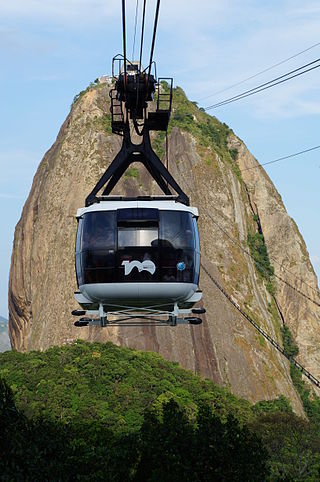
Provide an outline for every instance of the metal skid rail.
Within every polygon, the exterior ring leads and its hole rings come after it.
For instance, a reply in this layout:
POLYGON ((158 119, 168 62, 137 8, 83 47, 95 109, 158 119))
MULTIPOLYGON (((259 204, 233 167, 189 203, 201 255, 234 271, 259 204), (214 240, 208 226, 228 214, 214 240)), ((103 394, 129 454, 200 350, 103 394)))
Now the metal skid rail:
POLYGON ((183 317, 179 315, 204 314, 206 310, 203 308, 183 309, 179 309, 175 302, 173 311, 166 311, 160 310, 161 306, 155 307, 140 308, 138 312, 136 307, 126 307, 118 306, 119 310, 110 312, 112 319, 108 319, 108 313, 104 311, 103 305, 100 304, 99 310, 76 310, 72 311, 72 315, 77 316, 85 316, 74 323, 76 327, 92 326, 108 327, 117 326, 173 326, 191 324, 198 325, 202 323, 202 319, 194 316, 187 316, 183 317), (167 317, 165 320, 161 317, 167 317))

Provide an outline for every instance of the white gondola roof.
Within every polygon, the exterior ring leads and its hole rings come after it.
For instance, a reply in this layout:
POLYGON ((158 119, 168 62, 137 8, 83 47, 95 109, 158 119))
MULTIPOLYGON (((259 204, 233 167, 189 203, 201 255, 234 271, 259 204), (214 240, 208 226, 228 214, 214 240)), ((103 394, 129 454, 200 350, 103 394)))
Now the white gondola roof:
POLYGON ((98 203, 93 204, 87 207, 79 208, 77 211, 76 217, 79 218, 84 214, 89 212, 108 211, 112 211, 120 209, 137 208, 150 208, 169 211, 184 211, 192 213, 196 217, 198 217, 198 209, 195 207, 191 207, 175 201, 167 200, 154 200, 142 201, 138 200, 130 201, 118 201, 102 201, 98 203))

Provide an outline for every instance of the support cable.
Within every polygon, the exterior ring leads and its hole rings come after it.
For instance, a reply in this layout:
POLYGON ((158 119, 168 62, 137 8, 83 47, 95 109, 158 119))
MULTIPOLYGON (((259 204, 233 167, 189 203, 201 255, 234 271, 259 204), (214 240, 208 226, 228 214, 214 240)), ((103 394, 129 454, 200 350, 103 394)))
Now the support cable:
POLYGON ((126 53, 126 26, 125 7, 125 0, 122 0, 122 18, 123 38, 123 42, 124 60, 124 72, 125 90, 126 88, 127 81, 126 76, 126 64, 127 60, 126 53))
POLYGON ((152 43, 151 47, 150 56, 149 68, 150 70, 151 66, 153 60, 153 56, 155 43, 157 28, 159 13, 160 4, 160 0, 157 0, 157 3, 155 16, 153 34, 152 43))
POLYGON ((136 36, 137 28, 138 10, 139 4, 139 0, 136 0, 135 20, 134 29, 133 47, 132 52, 132 61, 134 61, 135 50, 136 36))
POLYGON ((141 35, 140 52, 139 65, 139 69, 141 73, 142 67, 142 58, 143 48, 144 36, 145 20, 146 2, 146 0, 144 0, 143 9, 142 22, 141 35))
POLYGON ((241 313, 243 317, 247 319, 252 326, 267 340, 294 366, 305 376, 309 379, 309 381, 319 388, 320 388, 320 381, 305 368, 292 356, 288 355, 286 351, 265 331, 245 312, 241 308, 231 297, 210 273, 201 262, 201 267, 213 283, 219 290, 236 309, 241 313))
MULTIPOLYGON (((211 220, 231 241, 234 244, 238 247, 247 255, 254 261, 254 263, 259 265, 264 269, 264 265, 255 259, 251 253, 240 244, 242 243, 239 242, 222 227, 220 225, 206 209, 203 209, 205 213, 211 220)), ((280 276, 274 273, 273 276, 283 283, 285 284, 297 293, 315 305, 320 307, 320 302, 315 300, 304 293, 287 281, 280 276)), ((307 283, 301 278, 298 277, 285 268, 278 262, 272 257, 270 257, 280 268, 286 271, 291 274, 294 278, 307 286, 315 292, 319 297, 319 292, 307 283)), ((221 217, 221 213, 213 206, 212 207, 221 217)), ((191 193, 192 191, 191 187, 186 183, 187 187, 191 193)))
MULTIPOLYGON (((216 222, 208 211, 205 211, 206 213, 215 225, 232 241, 232 243, 239 247, 241 250, 253 260, 255 264, 259 264, 263 268, 263 264, 256 260, 251 253, 247 250, 237 241, 228 233, 216 222)), ((302 292, 297 288, 292 285, 287 281, 285 280, 280 276, 274 273, 273 276, 285 284, 296 292, 317 306, 320 307, 320 302, 317 301, 309 297, 309 296, 302 292)), ((279 264, 281 267, 280 263, 276 263, 279 264)))
POLYGON ((205 111, 226 105, 242 99, 285 82, 308 72, 320 67, 320 64, 316 65, 313 64, 320 62, 320 57, 314 61, 304 65, 272 80, 259 85, 242 93, 214 104, 205 108, 205 111), (307 69, 301 72, 301 70, 307 67, 311 67, 307 69), (309 66, 313 65, 313 67, 309 66))
POLYGON ((287 62, 316 47, 320 45, 320 42, 319 42, 307 48, 281 61, 280 61, 265 69, 260 71, 259 72, 244 79, 223 89, 215 92, 214 93, 204 97, 200 98, 199 101, 201 101, 209 98, 224 92, 244 83, 256 77, 273 69, 274 68, 279 66, 287 62))
POLYGON ((152 42, 150 54, 149 68, 148 77, 148 81, 149 83, 149 78, 150 76, 153 59, 153 56, 155 43, 157 28, 159 13, 160 4, 160 0, 157 0, 157 4, 156 9, 154 24, 152 42))
POLYGON ((274 160, 263 163, 259 163, 259 165, 253 166, 239 170, 242 172, 249 170, 254 169, 260 168, 262 166, 271 164, 276 163, 283 160, 295 157, 308 152, 315 150, 320 148, 320 145, 300 151, 296 153, 292 154, 282 157, 278 158, 274 160))
MULTIPOLYGON (((141 37, 140 47, 139 66, 139 76, 142 70, 142 58, 143 48, 144 36, 145 20, 146 4, 146 0, 144 0, 142 18, 141 37)), ((138 87, 136 94, 136 108, 138 108, 139 98, 139 89, 138 87)), ((137 135, 142 135, 138 133, 140 132, 136 132, 139 134, 137 135)))

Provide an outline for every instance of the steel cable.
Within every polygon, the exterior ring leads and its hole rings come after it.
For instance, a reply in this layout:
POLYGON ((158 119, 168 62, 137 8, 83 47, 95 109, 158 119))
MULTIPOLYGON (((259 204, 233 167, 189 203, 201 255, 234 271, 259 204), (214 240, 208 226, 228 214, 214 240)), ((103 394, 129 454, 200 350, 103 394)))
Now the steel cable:
POLYGON ((133 44, 132 53, 132 61, 134 61, 135 47, 136 40, 137 24, 138 14, 139 0, 137 0, 136 3, 135 19, 134 32, 133 44))
POLYGON ((265 331, 245 312, 241 308, 224 289, 210 273, 201 262, 201 266, 203 270, 214 284, 232 305, 241 313, 243 317, 247 319, 254 328, 266 339, 285 357, 288 361, 298 369, 316 386, 320 389, 320 381, 305 368, 293 357, 287 354, 285 350, 265 331))
POLYGON ((255 94, 259 92, 263 91, 287 81, 304 74, 313 70, 320 67, 320 64, 316 65, 305 70, 301 72, 301 70, 314 64, 320 62, 320 57, 314 61, 304 65, 285 74, 262 84, 254 88, 248 90, 242 93, 224 100, 212 105, 205 108, 205 111, 226 105, 242 99, 255 94))
POLYGON ((214 93, 204 97, 200 98, 199 101, 201 101, 209 98, 224 92, 244 83, 258 76, 271 70, 276 67, 281 65, 287 62, 316 47, 320 45, 320 42, 319 42, 287 58, 263 70, 259 71, 259 72, 244 79, 221 90, 214 92, 214 93))

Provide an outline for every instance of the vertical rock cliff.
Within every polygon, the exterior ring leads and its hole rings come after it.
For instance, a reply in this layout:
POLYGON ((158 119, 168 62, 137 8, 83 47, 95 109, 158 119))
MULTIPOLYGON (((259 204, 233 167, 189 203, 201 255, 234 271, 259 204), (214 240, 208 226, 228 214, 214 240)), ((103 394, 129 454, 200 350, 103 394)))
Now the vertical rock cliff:
MULTIPOLYGON (((182 326, 174 328, 74 328, 71 310, 78 307, 72 297, 76 286, 74 270, 75 213, 120 148, 120 138, 111 134, 109 118, 109 92, 106 84, 86 90, 75 102, 54 143, 41 162, 15 232, 9 286, 10 335, 13 348, 20 350, 45 349, 52 345, 67 343, 78 338, 103 341, 110 340, 121 345, 156 351, 170 359, 221 384, 229 385, 233 392, 254 401, 274 398, 282 394, 290 398, 296 413, 302 413, 301 401, 291 382, 288 362, 265 341, 218 291, 203 271, 200 282, 207 312, 202 326, 182 326)), ((202 112, 186 98, 182 90, 177 87, 174 97, 174 109, 169 131, 169 148, 170 170, 180 185, 190 196, 192 204, 199 208, 199 221, 203 264, 250 315, 281 344, 281 324, 287 323, 300 350, 300 361, 316 375, 320 376, 319 330, 320 308, 297 293, 301 291, 319 303, 317 281, 304 242, 293 220, 289 217, 275 188, 262 168, 249 169, 258 163, 242 143, 226 125, 202 112), (261 270, 255 261, 254 244, 257 240, 266 246, 276 277, 261 270)), ((114 193, 131 194, 156 192, 156 188, 146 172, 140 167, 128 172, 114 193)), ((164 136, 158 134, 152 139, 160 156, 164 154, 164 136)))

